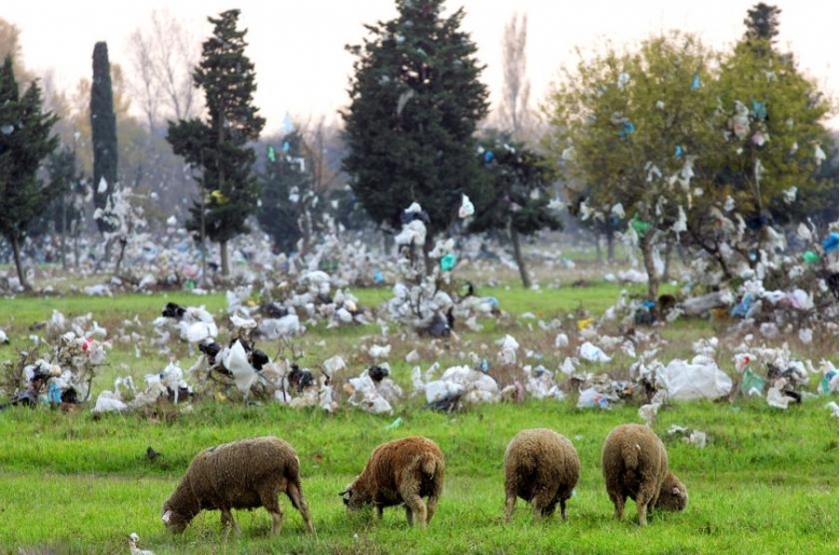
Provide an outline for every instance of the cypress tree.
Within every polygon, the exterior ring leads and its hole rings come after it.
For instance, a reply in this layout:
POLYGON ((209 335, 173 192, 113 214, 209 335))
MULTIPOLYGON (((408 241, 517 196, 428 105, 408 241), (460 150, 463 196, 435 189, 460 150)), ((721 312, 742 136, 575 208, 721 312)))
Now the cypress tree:
POLYGON ((90 112, 94 158, 93 171, 93 198, 96 211, 95 218, 99 231, 103 233, 112 231, 112 225, 98 215, 107 208, 107 202, 113 193, 117 180, 118 157, 116 125, 107 42, 96 42, 93 54, 93 80, 91 89, 90 112))

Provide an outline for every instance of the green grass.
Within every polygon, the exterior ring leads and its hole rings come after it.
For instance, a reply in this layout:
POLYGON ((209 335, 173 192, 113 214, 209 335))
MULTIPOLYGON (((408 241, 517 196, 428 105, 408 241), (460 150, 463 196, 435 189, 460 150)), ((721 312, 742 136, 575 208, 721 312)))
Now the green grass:
MULTIPOLYGON (((703 402, 674 404, 661 409, 654 429, 666 440, 672 468, 688 486, 690 501, 684 513, 655 513, 646 529, 634 524, 635 506, 629 502, 625 522, 614 521, 599 469, 600 447, 609 429, 622 422, 639 422, 636 405, 616 406, 611 411, 577 410, 574 399, 479 406, 452 416, 424 410, 417 397, 398 406, 392 416, 374 416, 343 405, 335 415, 312 409, 296 410, 272 403, 246 406, 233 402, 197 402, 187 411, 162 405, 148 411, 94 417, 89 403, 76 412, 12 407, 0 413, 0 553, 127 553, 127 534, 138 532, 142 547, 158 553, 596 553, 838 553, 838 421, 823 406, 828 398, 807 399, 783 412, 769 407, 763 399, 740 399, 735 404, 703 402), (304 489, 317 531, 317 539, 306 535, 299 515, 283 497, 284 528, 277 537, 269 537, 270 519, 264 510, 236 512, 243 534, 222 540, 218 512, 203 512, 180 537, 169 534, 160 521, 160 510, 195 453, 211 444, 271 433, 291 441, 301 458, 304 489), (347 515, 337 494, 361 470, 371 450, 381 442, 411 434, 423 434, 438 441, 447 458, 446 487, 436 515, 427 531, 408 529, 402 509, 386 509, 383 521, 376 523, 369 514, 347 515), (503 454, 508 441, 523 427, 553 427, 576 444, 583 470, 565 522, 556 517, 536 522, 520 499, 512 523, 503 524, 503 454), (707 432, 709 444, 702 449, 666 435, 671 423, 707 432), (149 446, 163 454, 153 462, 144 455, 149 446), (386 429, 398 416, 402 424, 386 429)), ((544 331, 521 315, 529 311, 546 321, 557 317, 571 335, 580 316, 599 313, 616 301, 622 286, 596 282, 587 287, 562 287, 528 291, 516 286, 480 287, 479 295, 497 297, 507 315, 485 323, 482 333, 461 332, 458 342, 399 340, 393 324, 391 365, 394 378, 406 388, 411 367, 403 358, 411 348, 420 351, 422 369, 433 363, 464 364, 461 352, 481 351, 508 332, 542 353, 541 363, 555 368, 566 355, 552 348, 556 331, 544 331)), ((28 348, 29 325, 47 320, 55 308, 70 318, 88 313, 109 330, 151 335, 151 321, 169 299, 183 305, 205 304, 223 328, 224 295, 160 294, 95 298, 74 296, 38 298, 24 296, 1 300, 0 327, 12 337, 12 345, 0 346, 0 361, 17 359, 17 349, 28 348)), ((316 327, 294 342, 305 364, 316 370, 325 357, 340 353, 350 365, 347 375, 357 375, 372 362, 362 348, 380 338, 379 325, 330 329, 316 327)), ((129 374, 140 384, 145 373, 158 371, 170 361, 143 340, 139 359, 132 344, 115 341, 93 390, 109 389, 115 376, 129 374)), ((668 343, 660 357, 689 357, 691 341, 717 333, 715 325, 703 320, 681 320, 659 330, 668 343)), ((816 362, 823 356, 837 363, 836 344, 796 348, 816 362)), ((365 306, 375 306, 390 297, 390 289, 353 290, 365 306)), ((632 360, 617 355, 609 366, 585 365, 592 372, 624 373, 632 360)), ((194 359, 185 346, 173 342, 173 356, 185 369, 194 359)), ((258 345, 271 354, 281 353, 282 344, 258 345)))
POLYGON ((208 405, 159 421, 136 414, 111 414, 95 420, 89 412, 68 414, 43 408, 6 410, 0 419, 0 433, 5 439, 0 458, 4 526, 0 528, 0 544, 9 554, 20 548, 83 553, 122 553, 127 533, 137 531, 145 547, 160 553, 310 553, 417 553, 486 552, 655 553, 837 553, 837 421, 814 400, 781 413, 756 400, 736 405, 706 403, 676 404, 661 412, 655 429, 665 438, 672 466, 689 488, 690 502, 684 513, 656 513, 646 530, 634 524, 635 507, 629 504, 625 523, 614 521, 599 469, 600 446, 607 432, 618 423, 637 420, 634 407, 619 407, 610 411, 578 410, 570 403, 532 401, 522 405, 482 405, 454 417, 410 407, 401 412, 402 423, 397 429, 385 429, 393 419, 347 410, 331 415, 317 411, 289 409, 278 405, 256 406, 208 405), (243 534, 221 541, 218 512, 201 513, 182 536, 171 536, 159 521, 160 509, 194 453, 207 445, 261 434, 276 434, 289 440, 297 449, 302 464, 303 484, 317 531, 317 539, 306 535, 300 517, 283 497, 284 529, 277 538, 268 537, 269 519, 264 510, 236 512, 243 534), (361 470, 371 449, 382 442, 409 434, 424 434, 438 441, 447 457, 446 488, 436 516, 426 532, 407 528, 402 509, 389 509, 379 524, 368 514, 346 516, 337 493, 361 470), (509 439, 521 428, 551 426, 574 441, 582 462, 582 474, 565 523, 555 517, 535 522, 521 500, 511 523, 503 525, 503 453, 509 439), (667 436, 665 432, 672 423, 707 431, 711 441, 702 449, 667 436), (163 454, 153 462, 146 459, 145 450, 150 445, 163 454))

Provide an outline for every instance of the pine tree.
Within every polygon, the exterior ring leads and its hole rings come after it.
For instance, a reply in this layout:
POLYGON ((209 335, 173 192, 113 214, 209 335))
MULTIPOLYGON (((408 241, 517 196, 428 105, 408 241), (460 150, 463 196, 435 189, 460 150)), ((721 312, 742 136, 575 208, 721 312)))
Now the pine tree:
POLYGON ((456 215, 462 193, 468 194, 480 176, 474 134, 477 124, 487 113, 487 87, 477 79, 482 69, 474 57, 477 49, 467 33, 459 29, 465 13, 460 9, 450 16, 442 16, 443 0, 397 0, 398 16, 393 20, 365 26, 370 34, 363 45, 347 46, 347 50, 359 58, 354 63, 355 74, 351 81, 349 109, 342 114, 346 124, 346 140, 350 152, 342 164, 350 176, 352 189, 374 221, 399 229, 401 214, 413 202, 417 201, 430 218, 424 252, 430 251, 436 233, 446 229, 456 215))
POLYGON ((16 268, 21 285, 28 290, 29 286, 21 261, 20 250, 27 226, 53 199, 56 193, 51 185, 44 186, 37 178, 37 172, 43 159, 56 149, 58 138, 51 135, 51 130, 58 118, 52 114, 43 112, 41 90, 34 81, 21 98, 13 70, 12 56, 7 56, 0 71, 0 232, 11 244, 16 268))
POLYGON ((283 137, 282 146, 279 151, 272 146, 268 147, 265 173, 262 179, 261 204, 258 214, 258 220, 262 229, 271 236, 277 250, 288 254, 295 250, 303 234, 301 227, 301 220, 307 207, 307 196, 311 195, 312 176, 307 170, 307 165, 301 151, 301 135, 295 130, 283 137))
POLYGON ((550 188, 556 177, 556 171, 543 155, 524 144, 503 135, 482 140, 478 155, 487 174, 486 188, 474 199, 475 215, 470 227, 470 231, 505 230, 510 238, 523 285, 530 288, 531 282, 521 250, 521 237, 530 236, 543 229, 557 230, 562 228, 559 212, 552 210, 550 204, 553 195, 550 188))
MULTIPOLYGON (((118 154, 116 124, 110 66, 106 42, 96 42, 93 54, 93 80, 91 88, 90 111, 94 159, 93 168, 94 177, 93 184, 93 199, 97 216, 106 209, 108 198, 112 195, 117 182, 118 162, 118 154)), ((100 217, 94 217, 98 228, 101 233, 111 231, 110 226, 106 220, 100 217)))
POLYGON ((247 31, 236 29, 240 10, 234 9, 221 13, 218 18, 207 18, 214 26, 213 35, 203 43, 201 59, 193 74, 195 86, 204 90, 207 113, 206 122, 196 118, 169 123, 167 138, 176 154, 183 156, 189 164, 202 170, 202 174, 198 181, 203 190, 203 199, 193 203, 187 228, 197 236, 220 243, 222 275, 229 275, 227 242, 238 235, 250 231, 245 220, 256 211, 259 187, 251 171, 257 155, 247 143, 257 140, 266 120, 258 115, 258 108, 253 106, 253 95, 256 89, 254 65, 244 53, 247 45, 245 38, 247 31))
POLYGON ((747 28, 744 38, 748 41, 758 39, 765 40, 773 42, 778 33, 779 19, 782 10, 777 7, 760 2, 748 10, 748 17, 744 19, 744 23, 747 28))

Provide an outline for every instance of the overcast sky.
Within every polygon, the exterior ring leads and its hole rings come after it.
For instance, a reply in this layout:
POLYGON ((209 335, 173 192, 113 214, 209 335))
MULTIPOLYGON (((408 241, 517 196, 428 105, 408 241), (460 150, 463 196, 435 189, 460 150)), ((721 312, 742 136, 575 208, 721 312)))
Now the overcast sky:
MULTIPOLYGON (((325 113, 330 118, 349 100, 346 92, 354 58, 344 51, 344 44, 358 44, 365 35, 364 24, 393 18, 397 14, 394 0, 248 0, 230 1, 208 0, 25 0, 4 2, 0 16, 20 29, 24 65, 39 74, 52 69, 59 85, 71 93, 80 78, 90 79, 93 47, 98 40, 108 42, 110 62, 129 66, 126 50, 131 32, 149 24, 152 11, 167 12, 190 28, 199 43, 213 31, 206 18, 234 7, 241 9, 240 26, 248 29, 246 53, 255 64, 258 82, 255 103, 268 121, 266 132, 277 132, 287 111, 296 120, 325 113)), ((608 38, 618 44, 640 40, 675 28, 701 35, 707 45, 721 49, 734 43, 744 32, 743 20, 755 0, 446 0, 447 14, 462 5, 466 13, 463 26, 479 47, 478 57, 487 67, 481 78, 491 89, 491 101, 495 103, 501 88, 501 42, 505 24, 516 11, 529 15, 527 61, 533 101, 541 101, 560 67, 572 60, 570 53, 577 47, 592 50, 608 38)), ((836 30, 840 16, 840 3, 836 0, 780 0, 766 2, 781 7, 779 47, 795 54, 804 73, 816 78, 825 92, 838 98, 837 69, 833 59, 837 54, 836 30)))

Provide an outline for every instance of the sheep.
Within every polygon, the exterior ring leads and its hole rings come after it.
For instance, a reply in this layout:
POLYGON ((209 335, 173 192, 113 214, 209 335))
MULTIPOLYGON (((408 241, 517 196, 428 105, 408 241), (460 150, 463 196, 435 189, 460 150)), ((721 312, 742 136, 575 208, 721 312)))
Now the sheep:
POLYGON ((636 503, 639 525, 646 526, 648 509, 661 508, 674 511, 682 511, 688 503, 687 490, 680 480, 669 470, 667 452, 661 440, 649 427, 638 424, 624 424, 616 427, 608 435, 603 445, 602 454, 602 470, 608 495, 614 504, 616 518, 622 521, 626 497, 632 498, 636 503))
POLYGON ((568 439, 553 430, 545 428, 521 430, 510 442, 504 455, 505 481, 505 522, 509 522, 518 496, 531 504, 534 516, 551 516, 559 503, 563 520, 566 520, 566 502, 571 496, 580 476, 580 462, 576 449, 568 439))
POLYGON ((443 489, 445 465, 443 452, 432 440, 418 436, 411 436, 382 444, 374 449, 362 473, 340 494, 349 513, 373 504, 377 517, 381 520, 383 508, 404 504, 408 523, 411 527, 416 523, 424 529, 432 518, 443 489), (425 503, 423 497, 429 497, 425 503))
POLYGON ((289 443, 276 437, 270 436, 239 440, 205 449, 194 457, 179 485, 163 506, 162 520, 173 533, 181 533, 195 516, 203 509, 221 511, 221 523, 226 536, 231 525, 238 534, 239 529, 230 509, 251 509, 263 506, 272 515, 271 535, 279 532, 282 526, 282 512, 278 502, 278 494, 283 491, 303 517, 307 531, 314 534, 307 504, 301 488, 300 463, 295 451, 289 443))

